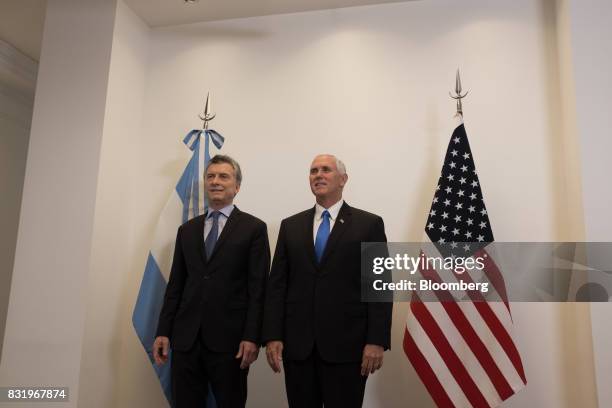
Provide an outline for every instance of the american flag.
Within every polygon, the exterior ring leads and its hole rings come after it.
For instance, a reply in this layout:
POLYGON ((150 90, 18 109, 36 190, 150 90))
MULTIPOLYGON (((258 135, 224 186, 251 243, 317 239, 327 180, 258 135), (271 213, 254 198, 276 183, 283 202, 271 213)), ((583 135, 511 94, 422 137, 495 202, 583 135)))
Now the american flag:
MULTIPOLYGON (((428 245, 439 253, 423 255, 428 256, 466 256, 485 257, 484 274, 502 301, 486 301, 482 293, 478 291, 468 291, 464 293, 468 301, 459 302, 447 292, 436 291, 437 302, 424 302, 417 293, 413 295, 404 333, 403 348, 414 368, 438 407, 495 407, 527 385, 520 355, 512 337, 512 318, 502 275, 492 258, 486 256, 486 247, 494 238, 462 117, 457 115, 458 124, 451 137, 425 228, 426 239, 435 245, 428 245)), ((439 271, 430 268, 419 270, 420 274, 426 279, 439 282, 448 282, 448 278, 439 271)), ((468 272, 462 274, 450 273, 455 279, 470 282, 477 280, 468 272)))

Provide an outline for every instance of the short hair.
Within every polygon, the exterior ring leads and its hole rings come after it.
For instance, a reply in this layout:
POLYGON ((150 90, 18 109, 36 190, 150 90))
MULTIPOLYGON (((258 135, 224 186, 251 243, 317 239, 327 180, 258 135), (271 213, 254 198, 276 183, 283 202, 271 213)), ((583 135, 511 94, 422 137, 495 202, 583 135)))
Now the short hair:
POLYGON ((324 154, 320 154, 316 156, 315 157, 315 158, 321 156, 328 156, 333 158, 336 164, 337 169, 340 174, 342 175, 346 174, 346 167, 343 161, 339 159, 339 158, 332 154, 326 154, 328 153, 324 154))
POLYGON ((206 173, 211 164, 220 164, 224 163, 228 164, 232 167, 234 171, 237 184, 240 185, 242 180, 242 174, 240 166, 238 162, 231 157, 227 155, 221 155, 217 154, 209 160, 206 167, 205 172, 206 173))
POLYGON ((342 175, 346 174, 346 167, 343 161, 341 160, 337 157, 332 155, 334 158, 335 159, 337 168, 340 174, 342 175))

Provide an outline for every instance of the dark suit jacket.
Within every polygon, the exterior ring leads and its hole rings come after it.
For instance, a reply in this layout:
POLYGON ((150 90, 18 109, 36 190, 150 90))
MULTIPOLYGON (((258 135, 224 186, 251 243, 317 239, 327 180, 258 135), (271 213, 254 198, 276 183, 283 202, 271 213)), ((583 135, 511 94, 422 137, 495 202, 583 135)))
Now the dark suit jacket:
POLYGON ((390 349, 392 303, 361 303, 361 271, 360 266, 361 242, 386 242, 383 220, 378 216, 343 204, 334 225, 320 264, 316 262, 313 239, 313 229, 314 207, 282 221, 267 289, 264 318, 263 341, 283 340, 285 359, 300 360, 307 358, 315 346, 323 359, 330 362, 361 362, 364 345, 373 343, 390 349))
POLYGON ((157 336, 168 336, 173 349, 186 351, 192 346, 201 329, 202 339, 208 348, 216 352, 237 352, 240 341, 247 340, 259 344, 266 282, 270 263, 270 253, 266 225, 259 219, 235 207, 223 228, 210 259, 206 260, 204 233, 205 215, 199 216, 182 225, 178 230, 172 267, 157 328, 157 336))

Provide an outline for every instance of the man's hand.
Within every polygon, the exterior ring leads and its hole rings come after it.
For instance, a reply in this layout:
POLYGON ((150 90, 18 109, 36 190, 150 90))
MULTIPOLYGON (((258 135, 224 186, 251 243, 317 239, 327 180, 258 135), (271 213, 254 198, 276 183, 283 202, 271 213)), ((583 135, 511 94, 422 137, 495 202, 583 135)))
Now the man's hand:
POLYGON ((164 336, 158 336, 155 340, 153 346, 153 354, 154 360, 157 365, 162 365, 167 362, 168 358, 169 346, 169 338, 164 336))
POLYGON ((279 373, 281 372, 281 368, 283 345, 283 341, 269 341, 266 346, 266 354, 268 363, 274 372, 279 373))
POLYGON ((366 376, 373 373, 382 367, 384 348, 378 345, 367 344, 364 348, 363 353, 361 369, 361 375, 366 376))
POLYGON ((256 360, 258 356, 259 350, 258 346, 254 343, 249 341, 241 341, 237 355, 234 357, 237 359, 242 359, 240 366, 241 369, 246 369, 256 360))

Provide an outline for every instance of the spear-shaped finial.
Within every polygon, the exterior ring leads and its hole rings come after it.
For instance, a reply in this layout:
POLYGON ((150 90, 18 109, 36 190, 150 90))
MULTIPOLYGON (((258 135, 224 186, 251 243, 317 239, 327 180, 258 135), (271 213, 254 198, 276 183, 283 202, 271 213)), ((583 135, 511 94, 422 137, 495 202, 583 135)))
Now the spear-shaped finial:
POLYGON ((217 114, 211 113, 211 99, 210 94, 208 91, 206 100, 203 114, 198 114, 199 118, 203 121, 203 128, 204 130, 208 129, 208 122, 214 119, 216 115, 217 114))
POLYGON ((460 75, 460 73, 459 69, 457 69, 456 76, 456 86, 455 90, 456 94, 460 94, 462 90, 460 75))
POLYGON ((468 91, 462 95, 462 88, 459 69, 458 68, 456 74, 455 95, 453 95, 449 92, 449 96, 457 101, 457 113, 463 115, 462 106, 462 99, 470 92, 468 91))

